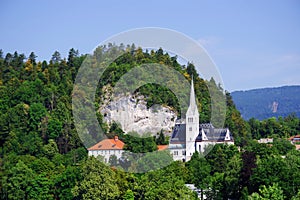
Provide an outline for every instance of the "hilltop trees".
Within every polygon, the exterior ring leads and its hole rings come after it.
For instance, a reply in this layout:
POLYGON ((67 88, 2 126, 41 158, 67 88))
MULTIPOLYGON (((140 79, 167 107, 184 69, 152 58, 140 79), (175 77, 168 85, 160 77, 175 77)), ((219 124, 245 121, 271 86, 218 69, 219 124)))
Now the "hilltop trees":
MULTIPOLYGON (((66 191, 74 186, 71 184, 58 185, 58 173, 64 174, 64 168, 69 168, 70 163, 78 162, 86 156, 86 150, 84 156, 78 156, 81 144, 75 134, 74 126, 68 129, 70 127, 65 115, 67 112, 71 116, 71 105, 70 97, 72 89, 72 85, 67 85, 56 78, 69 79, 72 83, 72 78, 67 72, 60 77, 55 75, 62 61, 58 57, 58 51, 55 55, 56 65, 49 64, 45 61, 42 63, 36 60, 37 56, 32 51, 26 61, 24 54, 18 54, 16 51, 13 55, 8 53, 4 58, 0 57, 0 92, 1 94, 0 107, 1 118, 0 123, 0 130, 1 150, 0 154, 1 164, 1 199, 52 199, 62 195, 54 192, 61 191, 66 191), (58 137, 71 137, 73 141, 68 140, 64 140, 65 145, 72 146, 77 155, 70 156, 70 147, 65 151, 62 151, 62 145, 58 137), (64 115, 55 115, 58 110, 57 104, 61 103, 66 95, 69 100, 64 102, 64 115), (60 90, 53 90, 53 88, 60 88, 60 90), (62 132, 65 127, 66 132, 62 132), (63 152, 66 154, 61 154, 58 152, 63 152)), ((83 56, 76 55, 73 59, 79 61, 83 56)), ((81 63, 77 62, 77 68, 81 63)))
MULTIPOLYGON (((119 51, 124 54, 112 62, 100 78, 94 104, 97 109, 102 104, 103 86, 114 86, 120 78, 130 70, 145 63, 158 63, 170 66, 190 81, 193 76, 201 123, 209 122, 212 102, 210 92, 216 93, 217 99, 226 98, 226 107, 225 126, 229 128, 234 136, 236 144, 242 146, 240 151, 234 146, 216 145, 206 157, 195 153, 190 162, 172 162, 168 151, 148 154, 142 159, 132 159, 132 163, 119 163, 125 169, 136 169, 143 171, 159 168, 159 170, 138 174, 126 173, 120 170, 117 159, 112 157, 109 162, 115 167, 110 167, 93 158, 87 158, 87 152, 80 139, 75 128, 72 110, 72 96, 73 84, 78 70, 86 57, 74 49, 70 49, 67 59, 62 58, 57 50, 49 61, 38 61, 36 53, 31 52, 28 58, 23 54, 17 52, 4 54, 0 50, 0 175, 1 179, 0 188, 0 199, 157 199, 196 199, 195 194, 185 187, 184 183, 193 183, 210 199, 221 199, 230 198, 234 199, 259 198, 268 198, 272 192, 287 199, 296 198, 300 191, 299 152, 294 150, 293 146, 283 139, 300 131, 299 119, 293 115, 283 118, 260 121, 253 119, 246 123, 236 109, 229 93, 224 94, 222 88, 213 80, 204 80, 199 77, 192 63, 188 63, 187 67, 179 64, 176 56, 172 57, 161 49, 157 50, 145 51, 132 45, 110 45, 96 48, 94 53, 95 61, 119 51), (273 146, 258 143, 251 140, 274 135, 273 146), (164 167, 163 163, 169 161, 170 165, 164 167)), ((124 133, 116 122, 109 125, 104 122, 102 114, 97 112, 97 120, 110 139, 117 135, 127 144, 126 148, 135 153, 155 152, 158 145, 167 144, 168 138, 161 132, 155 137, 137 138, 124 133)), ((146 84, 134 91, 145 96, 149 107, 155 104, 169 105, 180 114, 179 101, 170 89, 156 84, 146 84)), ((222 104, 217 104, 217 109, 223 109, 222 104)))

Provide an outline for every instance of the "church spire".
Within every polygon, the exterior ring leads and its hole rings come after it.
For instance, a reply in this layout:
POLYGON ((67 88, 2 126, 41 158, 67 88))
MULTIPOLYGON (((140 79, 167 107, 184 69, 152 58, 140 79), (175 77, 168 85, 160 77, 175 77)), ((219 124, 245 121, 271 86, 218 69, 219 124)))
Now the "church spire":
POLYGON ((197 137, 199 134, 199 115, 197 106, 196 101, 194 87, 193 76, 192 78, 191 85, 190 98, 190 102, 186 115, 186 127, 185 125, 186 131, 186 161, 189 161, 195 151, 195 141, 197 137))
POLYGON ((197 106, 195 96, 194 88, 193 77, 192 78, 191 83, 190 98, 189 108, 193 111, 195 111, 196 108, 197 110, 197 106))

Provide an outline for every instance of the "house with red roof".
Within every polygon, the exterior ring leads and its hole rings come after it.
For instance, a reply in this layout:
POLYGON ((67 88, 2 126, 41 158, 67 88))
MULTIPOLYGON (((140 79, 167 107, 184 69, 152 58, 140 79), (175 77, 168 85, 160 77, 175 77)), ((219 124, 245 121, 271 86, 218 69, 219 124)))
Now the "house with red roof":
POLYGON ((96 144, 88 149, 88 155, 91 156, 95 156, 95 157, 99 156, 99 155, 104 157, 104 161, 107 162, 108 162, 111 155, 115 155, 117 158, 117 159, 121 158, 123 152, 124 152, 123 148, 124 146, 124 142, 120 140, 119 140, 118 136, 115 136, 114 139, 105 139, 96 144))
MULTIPOLYGON (((104 157, 104 160, 107 164, 109 161, 110 156, 115 155, 119 160, 121 157, 123 152, 125 151, 124 148, 125 143, 118 138, 118 136, 115 136, 114 139, 105 139, 96 144, 88 149, 88 155, 91 156, 97 157, 99 155, 104 157)), ((157 145, 157 150, 159 151, 166 150, 168 149, 168 145, 157 145)))
POLYGON ((291 143, 295 145, 296 149, 296 150, 300 150, 300 135, 296 135, 291 137, 288 139, 292 142, 291 143))

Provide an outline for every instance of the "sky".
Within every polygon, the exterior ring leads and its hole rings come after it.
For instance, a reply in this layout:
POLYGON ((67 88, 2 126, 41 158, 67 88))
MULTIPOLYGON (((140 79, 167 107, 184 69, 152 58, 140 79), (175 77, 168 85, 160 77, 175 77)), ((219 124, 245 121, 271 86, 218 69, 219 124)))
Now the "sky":
POLYGON ((152 27, 168 28, 182 33, 194 39, 204 47, 218 68, 224 83, 223 87, 228 91, 244 90, 268 87, 277 87, 287 85, 300 85, 300 0, 261 0, 242 1, 238 0, 224 1, 218 1, 214 0, 208 1, 197 0, 193 1, 157 0, 145 1, 129 0, 125 1, 110 0, 105 1, 95 0, 78 1, 56 0, 48 1, 26 0, 0 0, 0 48, 5 54, 14 52, 23 53, 27 56, 33 51, 37 56, 37 60, 45 60, 49 61, 52 55, 56 50, 66 57, 70 48, 78 49, 81 54, 89 53, 100 43, 115 34, 135 28, 152 27))

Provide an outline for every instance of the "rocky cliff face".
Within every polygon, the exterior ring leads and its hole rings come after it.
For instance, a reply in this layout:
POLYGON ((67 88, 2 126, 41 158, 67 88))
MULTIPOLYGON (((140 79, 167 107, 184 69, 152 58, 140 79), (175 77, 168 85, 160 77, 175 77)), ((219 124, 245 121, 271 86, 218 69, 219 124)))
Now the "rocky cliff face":
POLYGON ((173 127, 174 127, 177 116, 175 112, 170 109, 170 108, 159 105, 155 105, 148 109, 145 101, 143 96, 134 97, 130 95, 126 95, 128 96, 115 97, 110 101, 106 101, 106 103, 102 106, 100 110, 103 115, 106 122, 110 123, 113 121, 120 123, 123 130, 127 133, 131 131, 134 131, 140 134, 149 133, 155 134, 162 129, 167 133, 171 133, 173 127))
POLYGON ((135 131, 140 134, 143 134, 149 132, 155 134, 162 129, 167 133, 171 133, 175 123, 177 117, 176 113, 169 108, 159 105, 154 105, 148 109, 145 101, 143 96, 135 97, 131 95, 126 95, 128 96, 114 97, 112 101, 107 101, 100 109, 104 117, 105 122, 110 123, 114 121, 120 123, 122 127, 123 131, 127 133, 131 131, 135 131))

